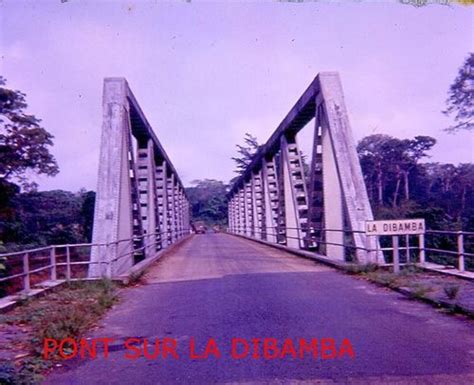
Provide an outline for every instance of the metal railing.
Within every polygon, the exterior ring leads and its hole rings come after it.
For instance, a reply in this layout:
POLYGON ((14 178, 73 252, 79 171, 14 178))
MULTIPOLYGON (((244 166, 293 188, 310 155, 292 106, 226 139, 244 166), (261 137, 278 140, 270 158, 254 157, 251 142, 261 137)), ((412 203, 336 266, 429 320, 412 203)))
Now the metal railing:
MULTIPOLYGON (((320 245, 332 245, 344 247, 345 250, 363 250, 367 252, 389 252, 386 258, 389 262, 385 265, 392 265, 394 249, 393 240, 393 235, 369 235, 364 231, 344 229, 322 229, 286 227, 282 226, 270 227, 265 231, 259 231, 254 228, 236 226, 232 232, 239 235, 243 235, 262 240, 277 239, 274 243, 286 245, 288 239, 297 239, 300 243, 299 249, 313 251, 321 249, 320 245), (382 245, 378 250, 365 247, 358 247, 348 242, 340 243, 328 242, 325 235, 330 232, 337 232, 347 234, 365 234, 376 239, 375 245, 382 245), (285 234, 287 230, 297 230, 299 234, 307 234, 301 237, 289 236, 285 234), (321 236, 314 236, 317 232, 321 236), (271 233, 267 231, 273 229, 271 233)), ((418 263, 423 264, 430 262, 455 268, 461 272, 474 271, 474 232, 442 230, 427 230, 425 234, 415 235, 399 235, 402 241, 399 245, 399 249, 402 253, 402 264, 418 263), (439 244, 448 248, 434 247, 439 244)))
MULTIPOLYGON (((8 295, 20 292, 27 294, 35 287, 40 287, 51 281, 66 280, 66 281, 87 279, 89 267, 93 265, 100 265, 101 277, 113 278, 113 264, 126 257, 131 257, 141 254, 144 260, 147 253, 161 251, 191 232, 183 228, 183 230, 152 233, 128 239, 124 239, 109 243, 88 243, 53 245, 21 251, 0 254, 1 258, 8 274, 0 277, 0 289, 8 295), (126 244, 125 252, 120 252, 112 258, 108 260, 91 261, 90 256, 93 248, 98 248, 99 253, 116 252, 121 249, 117 246, 126 244), (135 241, 143 239, 143 247, 134 248, 135 241)), ((133 265, 139 261, 133 261, 133 265)))

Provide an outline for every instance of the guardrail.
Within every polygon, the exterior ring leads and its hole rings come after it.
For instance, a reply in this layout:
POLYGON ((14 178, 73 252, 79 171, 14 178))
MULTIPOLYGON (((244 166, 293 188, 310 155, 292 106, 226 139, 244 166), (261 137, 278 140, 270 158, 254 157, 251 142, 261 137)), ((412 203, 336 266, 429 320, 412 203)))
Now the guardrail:
POLYGON ((130 239, 125 239, 105 244, 97 243, 65 244, 48 246, 16 252, 0 254, 0 259, 4 259, 7 275, 0 277, 0 287, 8 296, 20 292, 27 294, 36 286, 47 285, 48 282, 62 280, 68 281, 88 279, 88 269, 90 265, 101 265, 102 277, 112 278, 112 266, 120 259, 141 253, 146 249, 157 252, 166 248, 190 232, 184 229, 173 233, 165 232, 148 234, 130 239), (119 250, 119 244, 128 244, 126 249, 131 251, 121 253, 108 261, 93 262, 90 258, 92 248, 99 248, 99 253, 119 250), (166 247, 161 247, 157 239, 165 234, 173 241, 168 243, 166 247), (133 247, 136 241, 144 238, 144 246, 137 248, 133 247))
MULTIPOLYGON (((382 265, 392 265, 394 249, 393 242, 393 235, 370 235, 363 231, 356 231, 345 229, 321 229, 285 227, 270 227, 272 232, 260 231, 250 228, 236 226, 233 233, 261 240, 277 239, 275 243, 285 245, 287 239, 296 239, 300 241, 302 250, 317 251, 324 255, 324 249, 321 245, 332 245, 344 247, 347 256, 351 257, 351 250, 359 249, 369 252, 389 252, 386 256, 388 263, 378 262, 382 265), (381 245, 380 249, 373 249, 362 247, 358 247, 350 243, 349 238, 347 243, 337 243, 324 241, 327 232, 337 232, 352 235, 357 233, 376 238, 375 244, 381 245), (285 234, 287 230, 297 230, 299 234, 309 234, 302 237, 289 236, 285 234)), ((474 271, 474 232, 442 230, 427 230, 425 234, 415 235, 403 235, 399 236, 401 240, 397 248, 401 251, 401 264, 418 263, 423 264, 427 262, 454 267, 461 272, 474 271), (451 248, 440 248, 444 245, 451 248)))

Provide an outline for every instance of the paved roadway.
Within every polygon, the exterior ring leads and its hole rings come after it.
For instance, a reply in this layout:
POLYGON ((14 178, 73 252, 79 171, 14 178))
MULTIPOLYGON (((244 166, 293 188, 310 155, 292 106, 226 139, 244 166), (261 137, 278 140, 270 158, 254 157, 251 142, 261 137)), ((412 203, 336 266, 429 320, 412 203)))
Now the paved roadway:
POLYGON ((146 276, 146 285, 125 290, 120 304, 113 308, 91 337, 114 337, 108 359, 101 358, 70 361, 69 369, 54 373, 46 380, 46 384, 255 384, 474 384, 474 326, 463 318, 442 314, 428 305, 409 300, 398 294, 304 259, 250 241, 224 234, 208 234, 195 236, 157 263, 146 276), (355 358, 315 359, 308 355, 303 359, 287 357, 283 359, 230 359, 230 340, 234 337, 250 338, 273 337, 281 341, 288 339, 333 337, 338 345, 344 337, 349 339, 355 351, 355 358), (130 337, 154 339, 167 337, 177 340, 179 358, 125 360, 124 340, 130 337), (210 356, 207 360, 189 359, 189 343, 194 336, 199 351, 209 338, 215 338, 222 355, 220 359, 210 356))

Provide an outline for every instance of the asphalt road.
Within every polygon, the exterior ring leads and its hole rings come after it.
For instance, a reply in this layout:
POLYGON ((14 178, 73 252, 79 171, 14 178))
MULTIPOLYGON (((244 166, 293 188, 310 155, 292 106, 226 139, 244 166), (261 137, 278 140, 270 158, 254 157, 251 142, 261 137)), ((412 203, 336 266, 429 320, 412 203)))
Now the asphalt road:
POLYGON ((90 335, 94 338, 106 337, 115 339, 110 345, 108 358, 70 360, 68 369, 59 370, 47 378, 46 384, 210 384, 214 383, 259 384, 474 384, 474 325, 464 318, 445 315, 428 305, 407 299, 401 295, 287 253, 225 234, 207 234, 195 236, 153 266, 146 276, 146 285, 124 290, 122 300, 105 318, 100 327, 90 335), (343 339, 347 339, 353 348, 354 359, 347 352, 342 357, 324 359, 307 354, 293 358, 289 347, 283 358, 266 359, 249 357, 238 359, 231 358, 231 338, 276 338, 280 354, 284 340, 290 338, 297 345, 300 337, 308 341, 315 337, 320 345, 323 338, 333 338, 338 351, 343 339), (125 354, 134 352, 125 348, 124 343, 130 337, 147 338, 150 343, 166 338, 175 340, 178 359, 167 357, 126 359, 125 354), (191 341, 195 341, 196 352, 203 353, 206 342, 213 337, 221 355, 219 359, 210 353, 207 359, 190 358, 189 348, 191 341))

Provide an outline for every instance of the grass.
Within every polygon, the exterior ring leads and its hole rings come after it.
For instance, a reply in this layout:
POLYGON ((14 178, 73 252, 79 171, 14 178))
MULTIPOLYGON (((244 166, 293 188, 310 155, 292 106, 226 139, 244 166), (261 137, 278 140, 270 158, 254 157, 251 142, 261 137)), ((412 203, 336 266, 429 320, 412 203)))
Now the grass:
POLYGON ((448 298, 448 299, 453 300, 457 298, 460 288, 460 286, 459 285, 451 284, 443 287, 444 292, 448 298))
POLYGON ((369 264, 349 264, 344 267, 346 273, 351 274, 356 274, 354 275, 361 274, 365 274, 377 271, 378 270, 378 266, 377 265, 372 263, 367 263, 369 264))
POLYGON ((72 282, 45 296, 34 300, 25 299, 21 305, 10 312, 0 316, 0 321, 12 325, 17 325, 30 331, 31 338, 29 342, 29 355, 17 363, 13 373, 8 363, 0 362, 0 384, 35 384, 41 381, 43 373, 48 370, 59 357, 55 357, 52 361, 46 361, 41 358, 44 338, 52 338, 58 340, 68 337, 76 339, 82 337, 94 324, 117 300, 117 287, 109 280, 87 282, 83 281, 79 282, 72 282))
POLYGON ((405 265, 398 274, 372 264, 367 264, 365 265, 351 265, 345 268, 348 274, 355 274, 364 277, 368 280, 393 289, 398 288, 406 287, 410 289, 412 297, 420 299, 424 297, 430 292, 434 290, 430 285, 421 285, 415 281, 416 275, 423 271, 413 265, 405 265))
POLYGON ((400 274, 402 276, 411 276, 415 274, 423 272, 424 271, 416 266, 417 265, 411 264, 407 264, 401 269, 400 274))
POLYGON ((416 284, 411 286, 411 296, 418 299, 422 299, 426 297, 428 293, 432 292, 435 289, 431 286, 429 286, 421 284, 416 284))
POLYGON ((398 275, 390 272, 380 271, 375 271, 366 275, 368 279, 375 282, 392 288, 404 286, 403 285, 401 281, 401 276, 398 275))
MULTIPOLYGON (((440 295, 444 291, 445 296, 452 301, 456 300, 462 287, 461 283, 456 282, 455 278, 428 273, 414 265, 405 265, 397 275, 386 268, 370 265, 350 265, 345 268, 346 273, 360 276, 368 280, 393 289, 403 289, 407 291, 412 299, 426 300, 427 299, 441 300, 440 295)), ((449 310, 450 313, 465 313, 465 311, 459 303, 455 303, 449 310)))
POLYGON ((140 272, 133 272, 129 275, 128 286, 133 286, 142 284, 143 282, 145 272, 144 270, 140 272))

